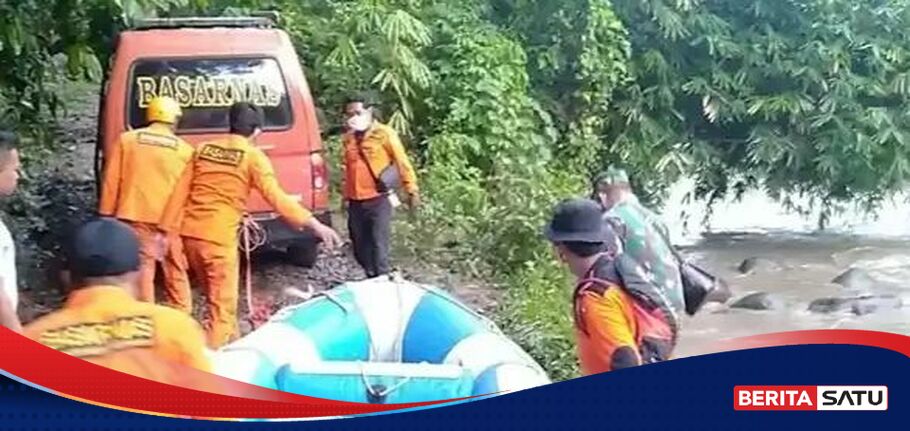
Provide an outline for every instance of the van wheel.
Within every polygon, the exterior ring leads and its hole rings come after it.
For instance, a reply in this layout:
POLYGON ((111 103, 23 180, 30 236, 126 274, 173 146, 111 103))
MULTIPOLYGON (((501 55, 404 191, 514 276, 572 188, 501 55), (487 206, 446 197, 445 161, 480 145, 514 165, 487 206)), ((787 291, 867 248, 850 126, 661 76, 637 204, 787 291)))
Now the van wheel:
POLYGON ((294 265, 306 268, 310 268, 314 267, 318 258, 318 246, 315 242, 307 241, 300 241, 292 244, 286 249, 287 258, 290 263, 294 265))

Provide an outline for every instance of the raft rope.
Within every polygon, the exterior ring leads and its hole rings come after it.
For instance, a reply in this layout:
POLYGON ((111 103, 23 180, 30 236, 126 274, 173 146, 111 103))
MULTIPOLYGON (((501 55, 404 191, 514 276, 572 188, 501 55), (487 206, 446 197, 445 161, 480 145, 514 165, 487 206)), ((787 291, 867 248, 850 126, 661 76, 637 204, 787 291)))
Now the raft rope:
POLYGON ((240 232, 241 238, 241 242, 240 249, 244 252, 246 261, 245 270, 245 284, 247 311, 248 315, 252 315, 254 311, 252 289, 253 284, 252 279, 252 252, 266 245, 268 241, 268 233, 264 227, 253 219, 249 214, 245 214, 242 220, 240 232))
POLYGON ((369 381, 366 370, 366 363, 361 363, 361 375, 363 383, 368 393, 370 401, 376 403, 384 403, 385 398, 390 394, 396 391, 412 380, 413 376, 407 376, 391 387, 385 388, 380 385, 378 386, 382 389, 378 389, 372 385, 369 381))

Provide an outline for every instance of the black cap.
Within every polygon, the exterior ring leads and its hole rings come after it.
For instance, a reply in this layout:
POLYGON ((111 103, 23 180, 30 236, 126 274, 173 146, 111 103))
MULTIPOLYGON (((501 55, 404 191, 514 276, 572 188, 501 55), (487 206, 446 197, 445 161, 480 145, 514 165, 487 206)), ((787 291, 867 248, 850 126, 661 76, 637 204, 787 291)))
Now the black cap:
POLYGON ((570 199, 559 204, 556 208, 551 222, 544 228, 545 237, 552 242, 607 243, 613 241, 613 231, 603 218, 603 213, 600 205, 589 199, 570 199))
POLYGON ((127 225, 112 218, 97 218, 82 225, 72 234, 67 254, 68 269, 75 274, 82 277, 100 277, 122 275, 139 269, 139 243, 135 232, 127 225))

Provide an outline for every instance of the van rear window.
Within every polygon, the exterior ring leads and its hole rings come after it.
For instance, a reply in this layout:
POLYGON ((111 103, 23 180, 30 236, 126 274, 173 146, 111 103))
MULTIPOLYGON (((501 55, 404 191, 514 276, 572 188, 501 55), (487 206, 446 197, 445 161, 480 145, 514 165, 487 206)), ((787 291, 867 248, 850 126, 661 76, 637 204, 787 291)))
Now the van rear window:
POLYGON ((134 62, 131 77, 131 88, 128 95, 128 122, 131 127, 137 128, 146 126, 145 110, 150 100, 157 96, 171 96, 181 104, 184 114, 178 127, 181 132, 225 132, 229 129, 228 118, 229 107, 235 102, 244 101, 253 103, 263 108, 265 116, 265 129, 270 130, 289 128, 293 122, 292 111, 285 82, 277 62, 271 58, 192 59, 144 59, 134 62))

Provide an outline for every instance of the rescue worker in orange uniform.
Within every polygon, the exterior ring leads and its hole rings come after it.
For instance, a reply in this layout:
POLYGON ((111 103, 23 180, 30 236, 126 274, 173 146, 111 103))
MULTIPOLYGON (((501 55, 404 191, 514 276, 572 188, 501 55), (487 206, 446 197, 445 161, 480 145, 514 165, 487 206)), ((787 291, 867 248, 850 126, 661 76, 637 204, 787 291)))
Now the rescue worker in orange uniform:
POLYGON ((135 230, 140 242, 140 283, 139 300, 155 302, 155 287, 156 261, 162 259, 166 300, 181 311, 190 312, 189 304, 181 300, 189 294, 190 285, 186 275, 186 263, 180 241, 174 237, 167 241, 160 236, 159 226, 165 207, 193 156, 193 147, 174 134, 182 112, 177 101, 169 97, 156 97, 150 101, 147 110, 148 127, 125 132, 120 138, 117 144, 107 152, 103 173, 103 180, 98 212, 103 216, 115 217, 129 224, 135 230))
POLYGON ((396 198, 394 189, 400 185, 407 194, 407 202, 412 212, 420 204, 420 198, 415 172, 396 131, 373 118, 373 107, 365 96, 356 96, 349 99, 345 106, 346 125, 348 129, 343 138, 343 204, 347 206, 348 226, 356 260, 370 279, 391 272, 389 256, 390 252, 391 222, 394 208, 391 200, 396 198), (394 184, 384 184, 385 177, 391 179, 394 184))
POLYGON ((111 218, 100 218, 88 222, 77 229, 66 250, 67 266, 73 281, 73 289, 62 309, 44 316, 25 327, 24 335, 54 349, 115 370, 165 383, 178 384, 182 381, 181 368, 186 366, 210 373, 211 365, 205 353, 204 333, 199 325, 188 315, 172 308, 137 300, 140 271, 140 258, 138 237, 128 225, 111 218))
MULTIPOLYGON (((202 279, 211 320, 207 328, 208 344, 216 349, 237 337, 237 318, 239 265, 238 234, 250 192, 257 190, 274 209, 291 225, 301 229, 308 227, 325 246, 332 248, 341 243, 338 235, 330 228, 324 225, 281 188, 268 157, 252 143, 262 130, 263 116, 261 109, 247 103, 238 103, 230 108, 230 121, 231 135, 226 138, 201 144, 198 148, 190 168, 168 206, 160 228, 167 232, 178 232, 182 236, 190 270, 202 279)), ((191 298, 182 299, 189 302, 191 298)))
POLYGON ((656 298, 648 298, 633 292, 625 286, 617 262, 621 252, 611 246, 618 243, 610 224, 604 222, 601 209, 595 202, 585 199, 576 199, 563 202, 556 208, 555 213, 545 232, 559 258, 579 280, 573 294, 576 333, 580 365, 585 376, 669 359, 676 337, 673 317, 656 303, 656 298))

